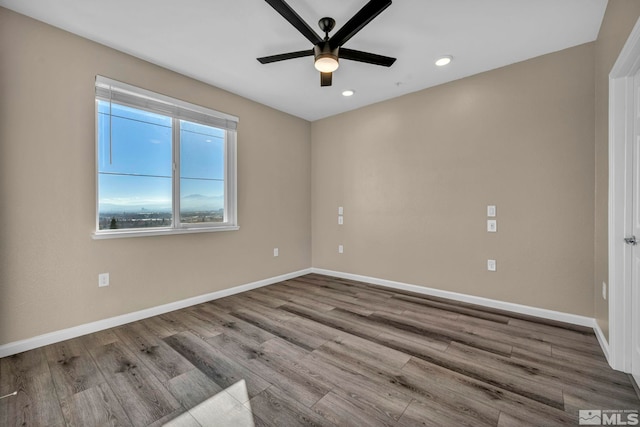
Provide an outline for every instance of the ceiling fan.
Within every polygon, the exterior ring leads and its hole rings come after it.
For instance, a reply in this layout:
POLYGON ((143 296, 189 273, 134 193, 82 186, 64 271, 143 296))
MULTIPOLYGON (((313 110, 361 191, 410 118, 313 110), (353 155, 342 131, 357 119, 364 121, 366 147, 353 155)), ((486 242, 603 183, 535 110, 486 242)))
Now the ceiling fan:
POLYGON ((265 0, 282 16, 313 44, 313 49, 299 51, 257 58, 260 63, 265 64, 285 60, 309 56, 314 56, 314 66, 321 74, 321 86, 332 86, 332 74, 339 66, 339 58, 352 60, 371 64, 389 67, 395 62, 395 58, 345 48, 341 47, 366 25, 392 4, 392 0, 371 0, 331 37, 328 36, 335 26, 335 19, 328 17, 321 18, 318 23, 320 30, 326 34, 323 40, 284 0, 265 0))

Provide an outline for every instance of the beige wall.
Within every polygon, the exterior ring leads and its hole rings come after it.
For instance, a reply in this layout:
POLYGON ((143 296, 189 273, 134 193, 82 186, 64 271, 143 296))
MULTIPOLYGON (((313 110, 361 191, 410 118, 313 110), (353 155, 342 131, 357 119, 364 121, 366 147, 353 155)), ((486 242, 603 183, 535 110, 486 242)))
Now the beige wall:
POLYGON ((640 2, 636 0, 609 0, 604 18, 595 47, 595 109, 596 113, 595 130, 595 167, 596 177, 595 200, 595 267, 594 282, 595 316, 604 333, 608 338, 608 302, 602 298, 602 282, 608 283, 608 130, 608 75, 629 35, 640 15, 640 2))
POLYGON ((0 223, 0 344, 22 339, 310 267, 310 123, 196 81, 0 8, 0 223), (239 231, 93 241, 91 237, 95 222, 94 80, 96 73, 240 117, 238 139, 239 231), (111 287, 98 289, 97 280, 99 272, 111 273, 111 287), (281 249, 278 259, 272 256, 272 247, 281 249))
POLYGON ((590 43, 502 68, 312 123, 312 186, 313 266, 414 284, 587 316, 593 316, 594 202, 594 44, 590 43), (497 204, 498 233, 486 233, 486 205, 497 204), (337 225, 337 206, 345 206, 345 225, 337 225), (487 272, 486 262, 496 258, 498 272, 487 272), (344 244, 344 254, 338 254, 337 245, 344 244))

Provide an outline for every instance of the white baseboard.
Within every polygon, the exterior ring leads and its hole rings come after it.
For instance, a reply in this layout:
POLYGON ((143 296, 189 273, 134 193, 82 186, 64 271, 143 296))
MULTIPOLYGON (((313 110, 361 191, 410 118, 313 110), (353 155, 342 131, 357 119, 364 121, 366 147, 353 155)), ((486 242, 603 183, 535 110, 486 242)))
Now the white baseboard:
POLYGON ((307 269, 270 278, 198 296, 114 317, 93 322, 41 335, 35 337, 0 345, 0 358, 8 356, 43 346, 70 339, 151 317, 213 300, 287 280, 311 273, 312 269, 307 269))
POLYGON ((597 339, 602 349, 607 361, 611 364, 610 360, 610 356, 609 345, 607 340, 605 336, 596 319, 593 319, 593 328, 597 339))
POLYGON ((316 268, 312 268, 313 273, 370 283, 376 285, 444 298, 467 303, 518 313, 561 322, 594 328, 595 319, 588 317, 512 303, 437 289, 382 279, 354 274, 322 269, 316 268))

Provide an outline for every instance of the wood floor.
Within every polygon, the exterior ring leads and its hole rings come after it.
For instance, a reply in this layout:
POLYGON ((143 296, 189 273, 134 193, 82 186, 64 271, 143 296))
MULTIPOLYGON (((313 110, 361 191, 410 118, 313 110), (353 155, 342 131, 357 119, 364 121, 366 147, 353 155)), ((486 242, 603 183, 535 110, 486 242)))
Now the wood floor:
POLYGON ((270 286, 0 359, 0 397, 18 390, 18 394, 0 400, 0 426, 91 426, 95 425, 256 426, 334 425, 341 426, 534 426, 578 425, 578 409, 640 410, 640 402, 627 376, 608 367, 593 331, 474 306, 346 280, 312 274, 270 286))

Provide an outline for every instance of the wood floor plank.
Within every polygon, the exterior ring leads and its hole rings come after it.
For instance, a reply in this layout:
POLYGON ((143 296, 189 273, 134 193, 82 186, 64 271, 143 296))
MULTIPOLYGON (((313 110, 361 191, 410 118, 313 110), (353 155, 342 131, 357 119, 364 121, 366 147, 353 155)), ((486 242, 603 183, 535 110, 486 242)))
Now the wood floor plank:
POLYGON ((372 341, 389 348, 409 354, 415 354, 428 349, 433 349, 441 351, 445 351, 451 343, 449 342, 437 341, 415 334, 406 331, 396 330, 389 333, 385 332, 381 333, 375 337, 375 341, 372 341))
POLYGON ((315 380, 313 376, 304 375, 268 355, 263 350, 260 345, 248 340, 241 342, 223 334, 208 340, 211 345, 220 350, 245 368, 247 372, 252 372, 260 376, 305 406, 310 407, 330 390, 321 382, 315 380))
POLYGON ((497 427, 539 427, 540 425, 536 419, 532 420, 525 420, 521 418, 518 418, 504 412, 501 412, 499 418, 497 427))
POLYGON ((547 365, 531 362, 523 362, 513 358, 507 358, 473 348, 457 343, 452 343, 448 349, 447 353, 474 360, 484 366, 492 366, 502 371, 518 377, 532 379, 544 386, 565 391, 570 391, 579 396, 598 394, 603 394, 622 401, 631 398, 632 400, 636 398, 631 389, 592 380, 588 373, 577 373, 569 369, 559 370, 547 365))
POLYGON ((577 360, 566 360, 554 357, 551 355, 544 355, 524 350, 514 346, 511 357, 515 360, 530 364, 533 366, 544 365, 556 370, 564 371, 571 375, 584 376, 592 378, 596 381, 608 383, 616 387, 621 387, 630 388, 629 379, 627 375, 621 372, 612 370, 609 366, 594 366, 590 364, 583 363, 577 360))
POLYGON ((267 289, 262 289, 259 291, 281 298, 286 301, 294 303, 301 306, 315 310, 328 311, 333 309, 336 307, 321 301, 303 296, 293 292, 286 287, 280 288, 274 286, 267 289))
POLYGON ((576 342, 580 343, 584 343, 597 346, 599 345, 596 337, 592 330, 588 333, 546 324, 538 323, 531 321, 527 321, 520 319, 511 319, 508 324, 509 330, 516 331, 520 333, 525 331, 538 338, 553 343, 569 342, 572 343, 576 342))
POLYGON ((374 342, 354 336, 339 338, 326 342, 322 347, 323 350, 331 349, 332 354, 348 354, 352 357, 356 357, 362 360, 366 360, 369 364, 377 366, 382 365, 400 369, 411 359, 410 355, 374 342))
POLYGON ((142 322, 134 322, 115 329, 115 333, 128 348, 136 354, 138 358, 161 382, 165 383, 171 379, 184 373, 191 371, 194 367, 189 362, 176 352, 157 336, 152 333, 142 322))
POLYGON ((568 361, 574 361, 588 365, 589 365, 595 368, 601 368, 608 369, 608 364, 603 354, 598 355, 593 352, 586 354, 576 349, 572 349, 566 346, 559 346, 554 344, 552 347, 552 357, 555 358, 568 361))
POLYGON ((300 375, 309 379, 323 388, 329 390, 336 387, 336 383, 328 378, 326 372, 318 367, 304 363, 306 358, 309 354, 309 352, 302 350, 297 346, 279 338, 275 338, 260 345, 260 347, 266 356, 270 357, 280 365, 285 365, 290 369, 294 370, 300 375))
POLYGON ((44 352, 41 348, 0 359, 0 395, 5 395, 18 391, 17 395, 0 400, 0 425, 5 426, 45 425, 50 426, 64 426, 65 422, 44 352))
POLYGON ((234 316, 264 330, 274 335, 310 351, 325 343, 327 341, 325 338, 316 336, 305 331, 301 330, 294 325, 290 325, 282 322, 273 321, 260 313, 253 312, 245 309, 242 309, 233 313, 234 316))
POLYGON ((198 369, 222 388, 225 389, 232 386, 237 383, 244 380, 250 397, 255 396, 270 386, 271 384, 261 377, 246 369, 235 360, 229 357, 220 350, 213 347, 190 332, 182 332, 166 338, 165 342, 184 357, 198 369))
POLYGON ((443 407, 434 403, 433 401, 426 399, 424 401, 414 400, 405 411, 397 424, 402 427, 425 426, 433 427, 452 426, 458 426, 479 427, 483 426, 490 427, 496 427, 499 411, 494 410, 495 415, 495 419, 481 419, 474 415, 462 410, 456 410, 449 407, 443 407))
POLYGON ((511 319, 504 315, 485 311, 450 302, 449 303, 434 301, 434 300, 421 297, 398 294, 392 298, 412 303, 416 305, 437 308, 446 311, 453 312, 496 322, 507 324, 511 319))
POLYGON ((286 301, 272 296, 267 294, 263 294, 255 292, 256 293, 249 293, 245 294, 246 298, 252 301, 257 302, 267 307, 276 308, 286 303, 286 301))
POLYGON ((523 336, 513 333, 512 328, 500 323, 492 322, 463 315, 459 315, 455 320, 451 320, 429 313, 404 310, 403 316, 416 321, 431 325, 435 325, 444 329, 485 339, 488 341, 494 341, 502 343, 510 347, 517 346, 524 349, 545 354, 551 354, 551 344, 539 338, 528 336, 523 336), (493 327, 485 325, 490 323, 493 327), (477 323, 482 321, 482 325, 477 323))
POLYGON ((309 308, 292 303, 289 303, 282 306, 281 309, 295 314, 326 326, 361 337, 367 337, 374 336, 380 333, 381 331, 367 326, 360 323, 341 319, 334 317, 327 312, 319 312, 309 308))
POLYGON ((132 424, 112 390, 105 382, 96 386, 66 397, 61 399, 62 409, 68 426, 86 427, 87 426, 130 426, 132 424))
POLYGON ((261 419, 266 425, 274 427, 293 426, 334 426, 334 424, 314 411, 291 398, 286 394, 275 386, 271 386, 258 395, 252 398, 249 403, 251 411, 261 419))
MULTIPOLYGON (((224 389, 198 369, 194 369, 169 380, 166 385, 169 391, 181 404, 186 409, 190 409, 224 390, 224 389)), ((242 403, 245 401, 238 400, 242 403)))
POLYGON ((106 380, 98 369, 89 353, 83 344, 81 339, 77 338, 46 346, 43 349, 46 355, 53 381, 59 398, 61 399, 97 386, 105 382, 106 380))
POLYGON ((160 338, 164 338, 186 330, 185 326, 179 323, 171 317, 169 313, 164 315, 156 316, 139 321, 148 328, 152 332, 160 338))
POLYGON ((93 357, 132 423, 136 426, 146 426, 179 409, 180 405, 151 372, 139 359, 120 342, 115 342, 90 350, 93 357))
MULTIPOLYGON (((402 306, 398 304, 390 304, 391 295, 386 295, 364 288, 355 288, 351 285, 347 285, 336 281, 323 281, 324 285, 316 285, 325 291, 317 292, 310 290, 327 302, 332 297, 344 302, 358 305, 362 307, 366 307, 368 311, 386 311, 397 314, 401 314, 404 310, 402 306)), ((307 282, 292 280, 285 282, 294 286, 307 284, 307 282)), ((365 312, 361 312, 355 311, 361 314, 368 314, 365 312)))
POLYGON ((259 343, 264 342, 276 336, 239 318, 226 313, 222 313, 212 305, 208 305, 199 309, 192 311, 193 315, 211 324, 215 329, 220 328, 219 330, 228 335, 236 336, 240 338, 250 338, 259 343))
POLYGON ((78 338, 84 346, 88 351, 94 348, 103 346, 111 343, 118 342, 119 340, 114 331, 113 328, 105 330, 99 331, 94 333, 82 336, 78 338))
POLYGON ((199 306, 185 310, 169 313, 164 316, 168 317, 185 328, 182 330, 188 330, 203 339, 209 338, 223 333, 224 329, 221 325, 204 320, 197 315, 198 310, 205 310, 208 305, 199 305, 199 306))
POLYGON ((449 370, 477 380, 485 384, 491 385, 531 399, 552 407, 560 409, 563 409, 562 389, 557 387, 552 388, 543 383, 538 383, 528 378, 522 377, 516 377, 508 374, 498 368, 479 364, 475 360, 435 351, 431 350, 413 355, 422 360, 449 370))
POLYGON ((372 309, 365 305, 358 304, 358 300, 354 297, 341 295, 325 291, 321 289, 301 289, 296 286, 291 286, 287 288, 293 293, 303 297, 309 296, 310 293, 314 295, 316 299, 320 300, 329 305, 348 311, 362 315, 368 315, 372 313, 372 309))
POLYGON ((563 410, 509 391, 457 373, 453 373, 439 366, 417 359, 412 359, 402 370, 405 375, 399 377, 397 381, 402 381, 406 387, 422 389, 424 378, 428 378, 440 386, 450 390, 457 394, 461 394, 471 399, 486 403, 494 408, 525 419, 538 419, 543 420, 542 425, 575 425, 578 420, 563 410))
POLYGON ((324 374, 326 378, 338 385, 333 388, 332 393, 341 399, 356 407, 361 411, 373 414, 377 418, 385 423, 396 422, 400 417, 412 399, 410 396, 380 381, 372 380, 363 374, 363 370, 344 361, 338 361, 321 353, 314 352, 299 362, 324 374))
POLYGON ((395 425, 395 420, 391 419, 381 419, 377 417, 375 412, 367 411, 363 407, 358 405, 352 399, 348 399, 338 395, 334 392, 330 392, 314 405, 313 410, 337 425, 348 427, 354 427, 369 426, 373 427, 380 426, 382 427, 395 425))
POLYGON ((449 328, 441 327, 433 323, 427 324, 405 316, 400 316, 389 313, 376 312, 367 317, 375 324, 383 324, 401 330, 407 331, 422 336, 426 336, 438 341, 448 342, 455 341, 463 343, 473 347, 504 355, 510 355, 513 346, 494 339, 490 340, 473 333, 462 332, 458 332, 449 328))

